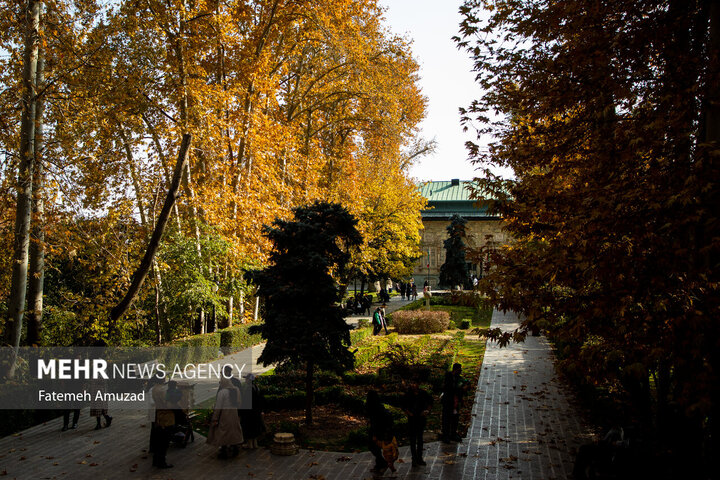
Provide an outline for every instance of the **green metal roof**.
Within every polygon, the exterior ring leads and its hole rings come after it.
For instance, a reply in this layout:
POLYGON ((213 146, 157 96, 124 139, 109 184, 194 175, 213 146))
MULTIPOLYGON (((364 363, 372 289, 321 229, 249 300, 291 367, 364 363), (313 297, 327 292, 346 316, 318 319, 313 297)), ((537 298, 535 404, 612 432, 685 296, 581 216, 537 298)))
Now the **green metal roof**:
POLYGON ((432 181, 422 183, 419 187, 421 195, 428 199, 428 209, 422 210, 421 214, 424 219, 429 219, 436 218, 441 219, 448 218, 454 214, 458 214, 465 218, 497 218, 497 216, 488 214, 488 204, 470 198, 473 181, 469 181, 451 180, 452 181, 432 181))
POLYGON ((420 185, 420 193, 430 202, 441 201, 472 201, 470 198, 470 188, 473 182, 469 181, 456 181, 457 185, 453 185, 453 181, 429 181, 420 185))

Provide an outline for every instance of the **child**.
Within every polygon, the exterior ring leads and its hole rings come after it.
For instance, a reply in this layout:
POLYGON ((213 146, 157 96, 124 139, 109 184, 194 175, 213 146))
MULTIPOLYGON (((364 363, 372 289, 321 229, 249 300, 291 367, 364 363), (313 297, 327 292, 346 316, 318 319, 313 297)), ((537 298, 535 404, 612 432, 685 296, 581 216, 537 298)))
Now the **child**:
POLYGON ((388 432, 383 439, 377 440, 377 445, 381 448, 383 456, 388 465, 389 469, 394 473, 396 472, 396 467, 395 469, 394 463, 399 457, 398 443, 395 436, 388 432))

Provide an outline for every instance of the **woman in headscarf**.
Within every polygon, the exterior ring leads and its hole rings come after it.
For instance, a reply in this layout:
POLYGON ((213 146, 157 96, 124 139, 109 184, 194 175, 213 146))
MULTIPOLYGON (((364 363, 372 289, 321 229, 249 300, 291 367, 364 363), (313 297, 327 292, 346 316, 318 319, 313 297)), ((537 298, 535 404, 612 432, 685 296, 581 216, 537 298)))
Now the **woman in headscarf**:
POLYGON ((219 458, 226 458, 237 455, 239 450, 238 445, 242 444, 244 439, 240 419, 238 415, 238 409, 240 402, 240 391, 232 384, 231 379, 223 375, 220 379, 218 391, 207 440, 208 444, 220 447, 219 458))

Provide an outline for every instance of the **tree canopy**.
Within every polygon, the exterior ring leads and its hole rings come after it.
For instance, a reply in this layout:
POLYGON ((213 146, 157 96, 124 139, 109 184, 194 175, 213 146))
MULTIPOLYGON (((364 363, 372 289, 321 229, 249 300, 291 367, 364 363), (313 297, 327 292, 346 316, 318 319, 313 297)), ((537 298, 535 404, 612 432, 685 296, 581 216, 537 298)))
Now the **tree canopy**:
MULTIPOLYGON (((44 181, 32 189, 31 230, 21 235, 25 245, 43 247, 45 264, 26 278, 30 280, 47 271, 45 315, 35 323, 40 343, 61 338, 60 331, 105 338, 112 343, 163 341, 164 337, 192 333, 190 319, 209 306, 197 294, 199 285, 219 287, 211 302, 229 316, 248 287, 242 271, 267 264, 271 246, 261 226, 290 216, 293 208, 322 198, 342 204, 358 217, 365 242, 354 258, 360 272, 400 271, 410 263, 417 250, 420 209, 424 204, 407 172, 413 160, 428 150, 428 144, 418 137, 418 124, 425 115, 426 101, 418 86, 418 67, 406 39, 390 34, 383 24, 382 10, 375 0, 342 0, 323 2, 272 0, 234 0, 227 2, 152 1, 45 1, 36 30, 25 12, 39 1, 10 2, 0 16, 0 205, 0 241, 6 248, 0 262, 0 296, 18 300, 11 306, 16 313, 24 310, 17 294, 10 295, 13 244, 19 187, 28 187, 27 178, 44 181), (110 333, 106 318, 128 289, 159 218, 184 135, 192 135, 192 143, 166 233, 135 301, 110 333), (17 105, 24 92, 40 107, 32 166, 42 169, 23 176, 21 145, 21 110, 17 105), (23 55, 29 38, 44 71, 23 83, 23 55), (69 282, 59 269, 82 264, 97 275, 83 275, 83 286, 69 282), (396 251, 386 255, 376 247, 378 237, 393 239, 396 251), (104 291, 89 310, 80 308, 87 291, 104 291), (71 319, 76 328, 48 331, 71 319), (210 244, 203 238, 209 231, 214 238, 210 244), (222 245, 222 257, 211 245, 222 245)), ((23 200, 23 219, 29 212, 30 202, 23 200)), ((1 303, 0 317, 7 318, 7 304, 1 303)))
POLYGON ((471 55, 484 96, 461 112, 467 126, 477 125, 480 136, 493 135, 495 140, 486 152, 479 143, 468 145, 475 161, 486 166, 512 167, 516 178, 504 181, 488 172, 482 188, 494 199, 516 241, 498 252, 485 289, 497 305, 525 313, 525 326, 538 324, 552 331, 575 372, 586 372, 588 384, 620 393, 627 406, 625 415, 650 425, 655 411, 656 426, 690 450, 717 451, 720 396, 720 325, 718 321, 719 229, 718 215, 720 80, 719 48, 720 10, 716 2, 701 0, 630 1, 602 0, 535 2, 505 0, 464 2, 459 46, 471 55), (679 432, 669 427, 685 425, 679 432))

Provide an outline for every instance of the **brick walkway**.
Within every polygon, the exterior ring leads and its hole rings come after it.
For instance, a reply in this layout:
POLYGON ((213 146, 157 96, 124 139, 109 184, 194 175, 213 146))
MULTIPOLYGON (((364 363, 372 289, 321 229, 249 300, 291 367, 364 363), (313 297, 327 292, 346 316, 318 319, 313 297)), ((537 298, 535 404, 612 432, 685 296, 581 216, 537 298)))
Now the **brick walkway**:
MULTIPOLYGON (((581 423, 567 393, 559 383, 552 365, 552 355, 543 337, 530 337, 525 343, 501 349, 494 344, 488 346, 473 408, 473 420, 466 439, 462 443, 448 445, 437 442, 427 443, 425 456, 427 467, 411 469, 407 446, 402 448, 397 479, 449 479, 458 480, 481 479, 569 479, 576 446, 589 440, 589 431, 581 423)), ((6 471, 6 478, 27 479, 194 479, 207 478, 218 479, 327 480, 370 479, 371 456, 367 453, 355 454, 304 451, 292 457, 272 456, 267 449, 243 452, 232 461, 217 460, 215 449, 206 445, 200 436, 184 450, 171 447, 167 458, 176 468, 160 471, 150 467, 151 460, 142 450, 148 446, 149 426, 144 412, 115 412, 112 428, 93 431, 94 423, 84 411, 78 431, 59 432, 60 420, 29 429, 16 436, 0 439, 0 476, 6 471)), ((518 321, 514 315, 494 312, 492 325, 510 330, 518 321)))

